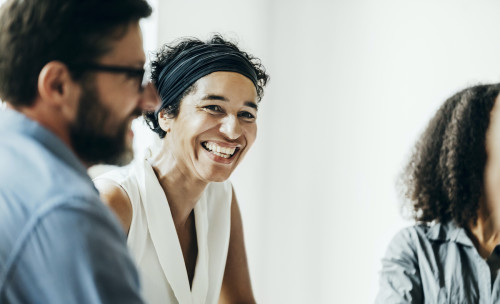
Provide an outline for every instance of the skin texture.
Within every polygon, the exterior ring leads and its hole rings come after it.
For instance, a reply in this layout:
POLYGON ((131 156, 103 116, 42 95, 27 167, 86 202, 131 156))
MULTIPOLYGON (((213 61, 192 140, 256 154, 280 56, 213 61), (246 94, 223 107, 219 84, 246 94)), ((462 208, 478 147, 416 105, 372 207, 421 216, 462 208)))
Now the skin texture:
MULTIPOLYGON (((153 156, 150 160, 157 177, 166 194, 183 253, 190 284, 193 278, 197 254, 196 233, 194 225, 193 209, 209 182, 218 182, 226 180, 235 169, 255 140, 257 131, 256 119, 257 113, 257 95, 255 87, 251 81, 242 75, 231 72, 216 72, 199 79, 195 84, 196 89, 184 98, 181 102, 179 114, 173 118, 160 114, 160 125, 167 133, 158 154, 153 156), (206 142, 215 142, 221 146, 239 148, 230 159, 217 158, 202 145, 206 142)), ((244 244, 242 222, 237 200, 233 190, 231 213, 231 229, 229 249, 221 293, 220 303, 255 303, 252 292, 244 244)), ((129 232, 132 215, 131 202, 122 188, 110 182, 96 183, 103 199, 119 216, 125 231, 129 232)))

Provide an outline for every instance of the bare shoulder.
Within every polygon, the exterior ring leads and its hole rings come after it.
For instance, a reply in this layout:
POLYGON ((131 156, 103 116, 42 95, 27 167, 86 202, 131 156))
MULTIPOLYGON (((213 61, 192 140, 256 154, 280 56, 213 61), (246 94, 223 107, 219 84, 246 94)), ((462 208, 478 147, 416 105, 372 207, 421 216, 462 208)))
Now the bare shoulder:
POLYGON ((126 191, 117 183, 111 180, 99 178, 93 181, 100 194, 101 199, 107 206, 111 208, 113 212, 117 215, 124 229, 125 233, 129 234, 128 233, 131 224, 133 211, 130 199, 126 191))

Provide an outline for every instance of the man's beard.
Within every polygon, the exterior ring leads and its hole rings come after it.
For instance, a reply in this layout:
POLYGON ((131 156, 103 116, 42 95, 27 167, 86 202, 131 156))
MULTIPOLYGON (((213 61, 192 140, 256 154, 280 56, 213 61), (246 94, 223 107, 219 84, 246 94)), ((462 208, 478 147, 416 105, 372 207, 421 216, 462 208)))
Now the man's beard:
MULTIPOLYGON (((102 163, 116 165, 120 166, 128 164, 133 158, 133 151, 131 143, 127 143, 126 137, 129 130, 129 119, 114 124, 110 126, 110 122, 116 119, 114 114, 102 103, 93 84, 92 80, 82 81, 82 94, 79 101, 79 106, 76 121, 70 128, 70 134, 71 142, 76 153, 83 162, 88 166, 102 163)), ((133 114, 141 114, 138 108, 133 114)))

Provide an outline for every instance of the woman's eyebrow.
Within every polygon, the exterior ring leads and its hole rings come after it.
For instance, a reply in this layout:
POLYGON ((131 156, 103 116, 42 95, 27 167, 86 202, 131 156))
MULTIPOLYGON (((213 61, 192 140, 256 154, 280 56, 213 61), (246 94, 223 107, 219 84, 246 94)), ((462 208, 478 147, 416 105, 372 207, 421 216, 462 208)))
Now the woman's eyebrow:
POLYGON ((256 103, 251 101, 248 101, 244 103, 244 105, 255 109, 256 110, 258 110, 258 105, 256 103))
MULTIPOLYGON (((227 102, 230 100, 223 96, 214 94, 208 94, 204 96, 200 99, 205 101, 208 100, 217 100, 227 102)), ((258 110, 258 106, 255 102, 251 101, 246 101, 244 104, 244 105, 255 109, 258 110)))
POLYGON ((220 95, 211 94, 207 94, 200 99, 205 100, 218 100, 228 102, 230 101, 225 97, 220 95))

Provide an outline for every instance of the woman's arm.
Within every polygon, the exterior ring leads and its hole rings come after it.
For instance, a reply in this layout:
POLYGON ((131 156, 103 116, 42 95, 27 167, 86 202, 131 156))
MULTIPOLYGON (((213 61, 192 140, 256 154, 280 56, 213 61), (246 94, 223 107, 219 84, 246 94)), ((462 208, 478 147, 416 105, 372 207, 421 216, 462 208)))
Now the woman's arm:
POLYGON ((94 183, 100 194, 101 200, 116 214, 120 221, 126 234, 128 234, 130 227, 132 219, 132 206, 129 198, 127 194, 123 188, 119 185, 111 180, 103 179, 95 179, 94 183))
POLYGON ((231 208, 231 226, 229 246, 227 259, 219 303, 255 303, 255 301, 252 290, 244 242, 242 222, 241 216, 236 197, 233 188, 231 208))

